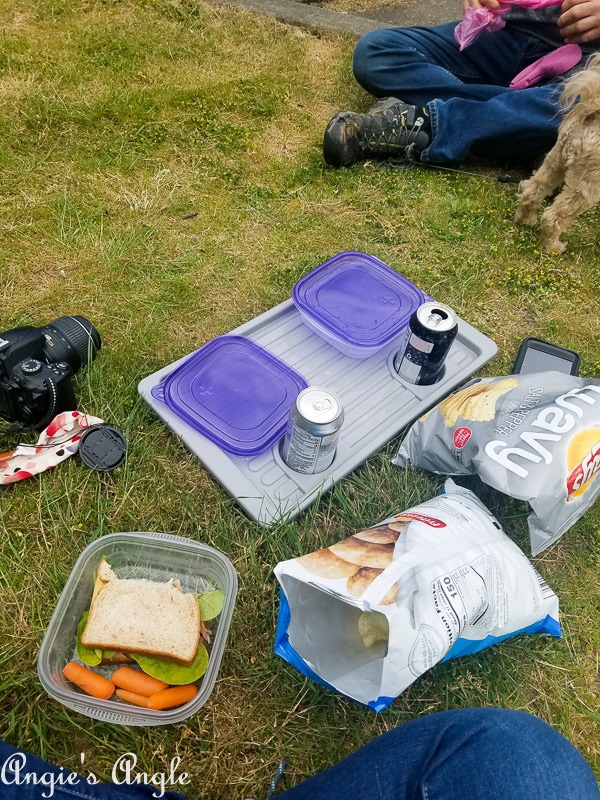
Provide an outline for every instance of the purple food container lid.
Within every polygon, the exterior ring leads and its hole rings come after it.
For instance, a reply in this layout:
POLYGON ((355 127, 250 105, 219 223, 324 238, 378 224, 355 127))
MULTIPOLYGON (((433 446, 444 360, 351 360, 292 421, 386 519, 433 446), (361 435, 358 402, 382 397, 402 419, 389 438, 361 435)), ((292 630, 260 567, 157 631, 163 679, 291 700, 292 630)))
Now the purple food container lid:
POLYGON ((287 364, 249 338, 238 335, 223 335, 212 340, 193 354, 167 377, 162 385, 161 398, 174 413, 224 450, 235 455, 250 456, 264 452, 284 434, 290 409, 300 391, 308 386, 308 382, 287 364))
POLYGON ((350 251, 338 254, 310 272, 293 287, 292 297, 297 308, 334 337, 354 347, 376 348, 384 346, 406 326, 412 313, 426 299, 422 291, 411 282, 374 257, 363 253, 350 251))

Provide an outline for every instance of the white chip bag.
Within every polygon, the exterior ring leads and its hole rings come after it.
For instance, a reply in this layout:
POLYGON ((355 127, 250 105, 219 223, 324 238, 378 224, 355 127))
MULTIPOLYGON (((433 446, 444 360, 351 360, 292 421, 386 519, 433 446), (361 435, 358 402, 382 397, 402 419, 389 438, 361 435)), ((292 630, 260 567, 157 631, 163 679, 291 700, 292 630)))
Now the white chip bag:
POLYGON ((447 480, 445 493, 317 552, 279 563, 274 570, 282 589, 275 652, 312 679, 379 711, 386 707, 417 678, 440 661, 478 651, 519 633, 545 633, 560 637, 558 598, 475 495, 447 480))

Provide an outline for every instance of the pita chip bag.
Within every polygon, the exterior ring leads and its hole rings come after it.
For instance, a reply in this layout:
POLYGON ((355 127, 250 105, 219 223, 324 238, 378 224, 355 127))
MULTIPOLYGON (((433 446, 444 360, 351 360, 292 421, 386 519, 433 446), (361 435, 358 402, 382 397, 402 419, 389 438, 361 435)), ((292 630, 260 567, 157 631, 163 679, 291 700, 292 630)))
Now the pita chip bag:
POLYGON ((561 636, 557 596, 473 493, 447 480, 445 493, 321 550, 277 564, 274 572, 282 588, 275 651, 309 678, 380 712, 420 676, 442 660, 473 653, 519 633, 544 633, 561 636))

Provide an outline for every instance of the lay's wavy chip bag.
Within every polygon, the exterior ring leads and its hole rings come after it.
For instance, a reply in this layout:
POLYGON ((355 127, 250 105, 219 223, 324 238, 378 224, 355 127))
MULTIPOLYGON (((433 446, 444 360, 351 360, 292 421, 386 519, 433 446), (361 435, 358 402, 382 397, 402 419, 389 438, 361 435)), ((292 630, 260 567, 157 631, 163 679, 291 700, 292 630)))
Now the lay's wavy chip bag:
POLYGON ((528 520, 532 552, 535 556, 554 542, 589 509, 600 493, 600 381, 551 372, 478 379, 446 398, 411 427, 393 461, 400 466, 411 463, 414 467, 445 475, 477 474, 484 482, 514 498, 528 501, 533 511, 528 520))

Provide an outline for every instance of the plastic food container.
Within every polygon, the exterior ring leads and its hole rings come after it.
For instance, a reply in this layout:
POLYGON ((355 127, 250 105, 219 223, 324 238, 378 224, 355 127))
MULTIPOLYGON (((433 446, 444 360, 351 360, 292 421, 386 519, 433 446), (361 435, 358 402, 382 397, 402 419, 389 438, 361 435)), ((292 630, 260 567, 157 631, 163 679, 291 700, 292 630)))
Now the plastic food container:
POLYGON ((240 456, 254 456, 269 449, 284 433, 290 409, 300 391, 308 386, 308 382, 287 364, 249 338, 238 335, 224 335, 214 339, 194 353, 169 375, 154 394, 182 419, 225 451, 240 456))
POLYGON ((292 298, 305 323, 325 340, 349 357, 363 359, 374 355, 405 330, 412 312, 427 299, 419 288, 374 257, 358 252, 344 252, 335 256, 310 272, 293 287, 292 298))
MULTIPOLYGON (((40 680, 48 694, 70 709, 92 718, 120 725, 150 726, 177 723, 197 712, 206 702, 212 691, 218 674, 237 593, 237 575, 230 561, 222 554, 213 548, 189 539, 162 533, 131 532, 110 534, 93 541, 79 556, 55 608, 39 650, 37 667, 40 680), (71 660, 78 661, 76 650, 76 632, 83 613, 89 608, 93 590, 94 574, 102 557, 106 559, 119 578, 144 578, 162 582, 176 577, 184 590, 199 594, 216 589, 222 590, 225 596, 224 606, 219 616, 207 623, 212 633, 212 641, 208 646, 209 660, 207 671, 197 683, 199 691, 193 699, 184 705, 161 711, 142 708, 117 699, 103 700, 88 696, 63 676, 62 669, 71 660)), ((109 678, 116 667, 108 665, 89 668, 109 678)))

